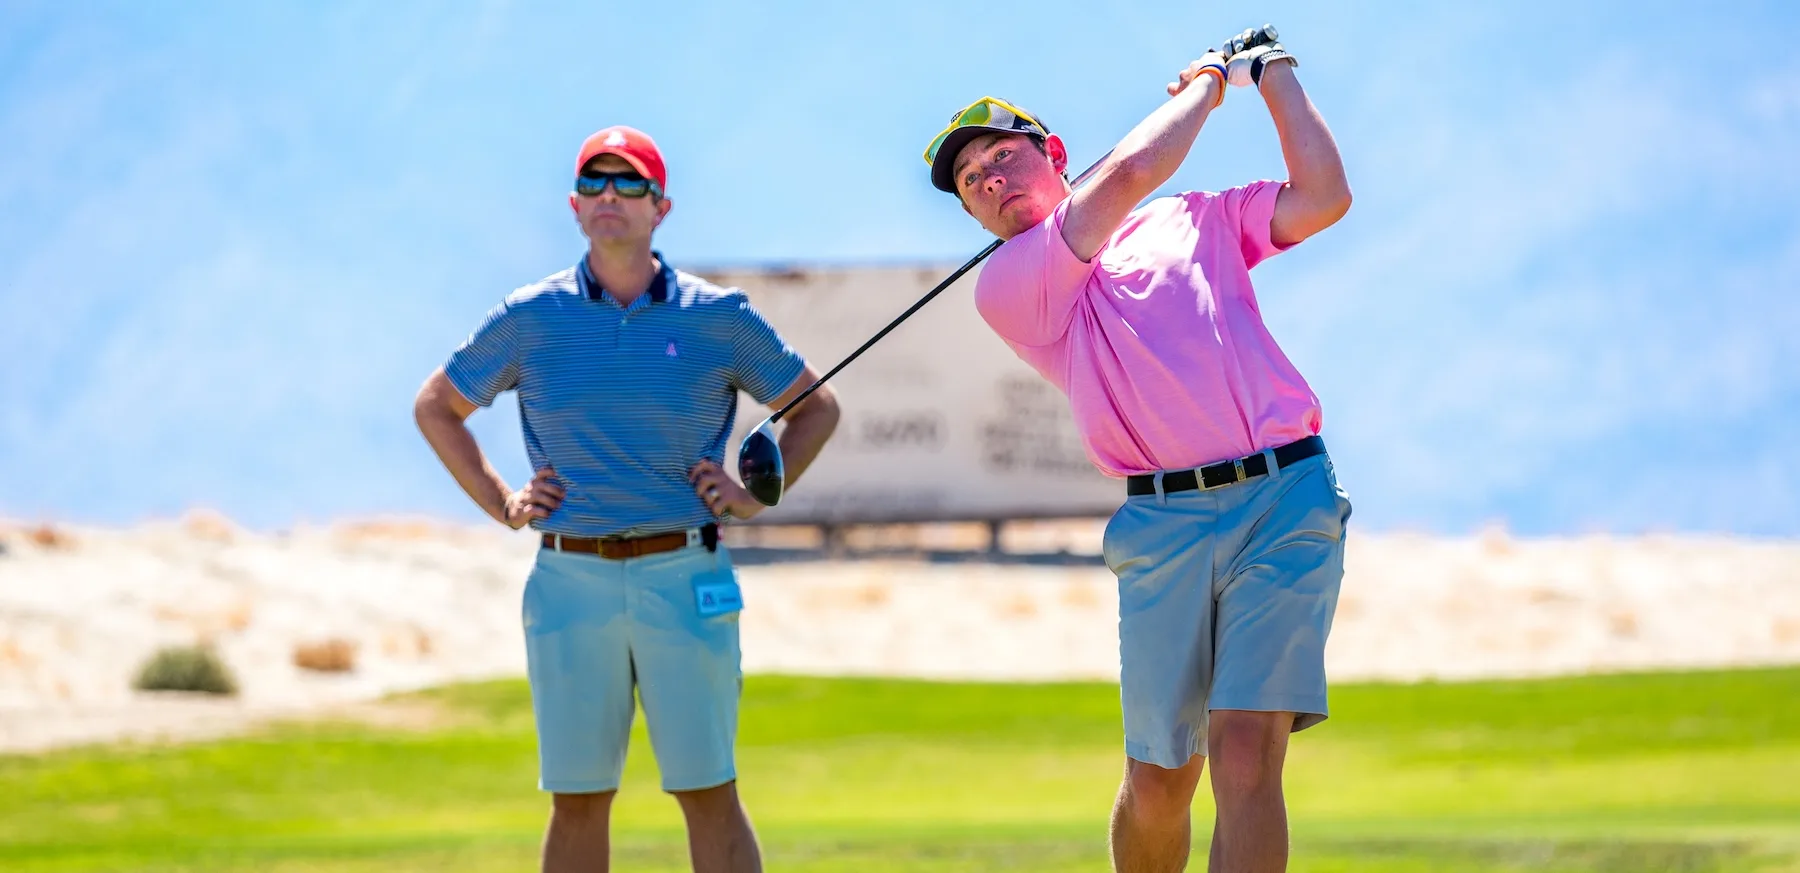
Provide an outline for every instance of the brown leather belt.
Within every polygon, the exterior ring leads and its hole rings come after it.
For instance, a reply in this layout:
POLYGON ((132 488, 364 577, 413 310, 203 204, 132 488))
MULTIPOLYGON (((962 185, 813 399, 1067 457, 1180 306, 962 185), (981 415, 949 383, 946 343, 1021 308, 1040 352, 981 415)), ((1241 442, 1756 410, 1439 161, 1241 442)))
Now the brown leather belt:
POLYGON ((621 537, 587 538, 548 533, 542 534, 542 544, 544 548, 571 553, 593 554, 608 559, 625 559, 677 550, 692 545, 705 545, 709 550, 715 550, 718 542, 718 528, 716 524, 709 524, 700 528, 638 537, 621 537))

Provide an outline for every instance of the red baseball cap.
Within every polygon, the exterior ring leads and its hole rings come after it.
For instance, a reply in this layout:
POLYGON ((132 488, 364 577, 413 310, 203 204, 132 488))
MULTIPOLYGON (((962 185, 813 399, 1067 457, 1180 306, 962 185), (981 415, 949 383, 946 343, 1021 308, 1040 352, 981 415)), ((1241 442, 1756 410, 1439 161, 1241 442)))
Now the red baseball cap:
POLYGON ((620 125, 606 128, 596 132, 587 138, 582 145, 576 165, 576 175, 595 157, 608 154, 620 156, 643 176, 656 182, 661 189, 667 190, 666 170, 663 157, 655 143, 648 135, 631 127, 620 125))

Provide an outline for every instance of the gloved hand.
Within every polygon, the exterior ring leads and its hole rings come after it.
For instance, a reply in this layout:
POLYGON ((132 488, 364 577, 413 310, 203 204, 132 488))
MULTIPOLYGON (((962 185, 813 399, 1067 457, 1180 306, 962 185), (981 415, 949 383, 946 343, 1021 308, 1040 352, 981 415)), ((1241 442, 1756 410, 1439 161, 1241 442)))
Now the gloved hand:
POLYGON ((1226 42, 1224 52, 1229 58, 1226 69, 1228 84, 1235 86, 1259 85, 1263 72, 1270 63, 1285 61, 1297 66, 1297 60, 1278 41, 1247 47, 1255 31, 1247 30, 1226 42))

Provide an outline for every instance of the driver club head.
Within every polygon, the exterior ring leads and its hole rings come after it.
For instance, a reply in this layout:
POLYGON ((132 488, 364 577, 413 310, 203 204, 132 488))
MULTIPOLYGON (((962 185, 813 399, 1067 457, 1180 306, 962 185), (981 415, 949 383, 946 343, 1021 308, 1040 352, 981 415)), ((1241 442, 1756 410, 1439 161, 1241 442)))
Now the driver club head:
POLYGON ((738 472, 743 487, 763 505, 772 506, 778 504, 782 496, 785 482, 785 470, 780 448, 773 434, 770 421, 766 420, 744 438, 739 447, 738 472))

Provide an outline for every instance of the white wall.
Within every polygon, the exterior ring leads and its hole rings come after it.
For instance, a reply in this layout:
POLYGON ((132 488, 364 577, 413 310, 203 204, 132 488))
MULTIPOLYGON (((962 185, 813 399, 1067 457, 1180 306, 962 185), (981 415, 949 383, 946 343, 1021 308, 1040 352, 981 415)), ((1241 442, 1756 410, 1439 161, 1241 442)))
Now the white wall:
MULTIPOLYGON (((836 435, 804 477, 777 506, 757 518, 768 523, 834 523, 1107 515, 1123 501, 1123 483, 1102 477, 1085 458, 1064 397, 1015 356, 982 322, 971 300, 975 274, 971 272, 832 379, 844 414, 836 435)), ((807 268, 803 270, 709 270, 702 273, 719 284, 742 288, 785 338, 823 374, 953 271, 956 265, 921 267, 807 268)), ((736 445, 769 411, 744 396, 727 460, 734 471, 736 445)))

